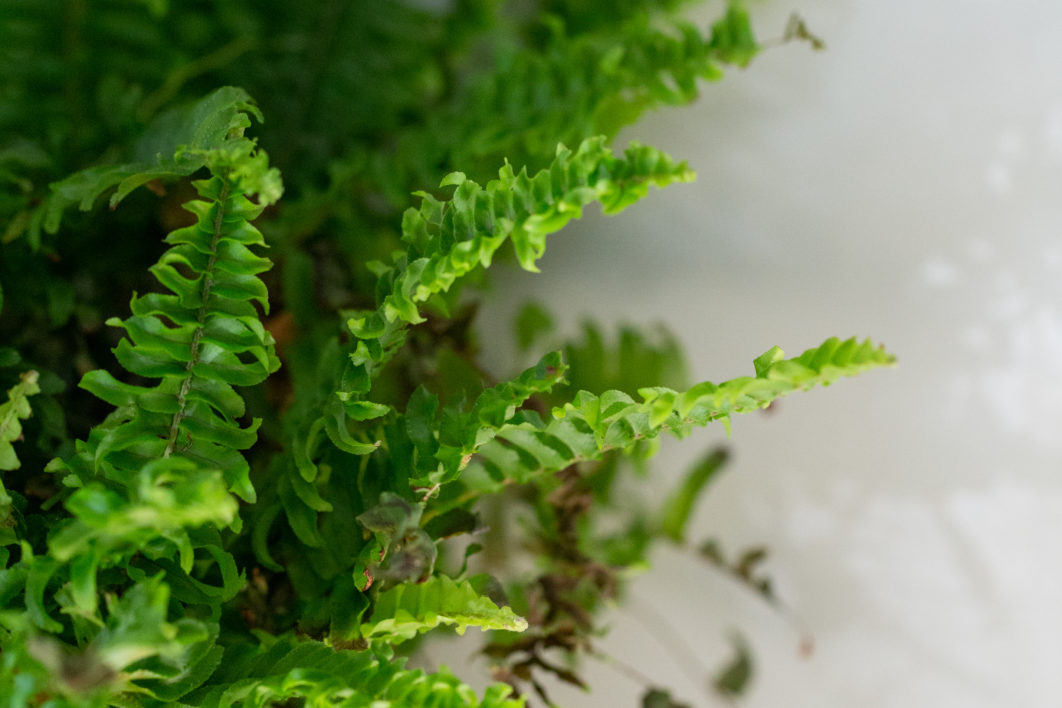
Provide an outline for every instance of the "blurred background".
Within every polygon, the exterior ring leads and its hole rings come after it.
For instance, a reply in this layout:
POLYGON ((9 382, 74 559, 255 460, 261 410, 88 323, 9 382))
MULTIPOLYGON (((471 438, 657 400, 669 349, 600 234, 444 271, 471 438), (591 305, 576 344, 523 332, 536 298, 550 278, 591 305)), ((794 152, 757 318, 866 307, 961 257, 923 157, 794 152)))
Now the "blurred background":
MULTIPOLYGON (((872 336, 898 356, 900 366, 782 401, 770 414, 736 418, 730 442, 717 427, 684 442, 668 441, 653 465, 667 490, 694 459, 719 442, 731 445, 731 463, 699 505, 691 538, 716 537, 729 552, 765 544, 768 571, 788 611, 780 612, 692 555, 660 547, 652 572, 633 583, 630 608, 610 617, 613 630, 602 646, 694 706, 725 705, 706 690, 711 675, 733 653, 727 639, 736 630, 747 639, 755 660, 753 683, 740 704, 747 707, 1056 706, 1062 687, 1062 576, 1056 542, 1062 527, 1062 479, 1059 474, 1062 373, 1062 42, 1062 3, 1032 0, 774 0, 752 6, 761 40, 782 34, 788 15, 796 10, 828 45, 823 53, 798 44, 777 47, 703 92, 696 106, 654 113, 617 141, 641 140, 690 161, 700 179, 659 192, 613 221, 595 212, 552 239, 540 274, 508 272, 504 295, 484 313, 497 332, 489 350, 496 370, 510 370, 509 323, 519 305, 531 298, 553 309, 563 330, 575 333, 583 317, 605 324, 663 322, 686 346, 693 380, 720 380, 751 373, 751 359, 777 343, 792 356, 830 336, 872 336)), ((559 688, 555 697, 566 706, 632 706, 641 686, 607 665, 588 665, 582 675, 595 687, 592 695, 559 688)))

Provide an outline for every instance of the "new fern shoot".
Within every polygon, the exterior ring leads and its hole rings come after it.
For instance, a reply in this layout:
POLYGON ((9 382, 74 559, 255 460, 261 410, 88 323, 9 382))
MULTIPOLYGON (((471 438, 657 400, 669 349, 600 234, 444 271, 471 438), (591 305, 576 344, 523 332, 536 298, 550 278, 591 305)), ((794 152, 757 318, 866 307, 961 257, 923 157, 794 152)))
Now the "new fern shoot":
MULTIPOLYGON (((492 262, 508 259, 534 272, 551 236, 594 204, 613 216, 659 188, 695 179, 687 164, 637 142, 618 153, 610 144, 618 129, 655 105, 687 103, 728 64, 746 65, 759 50, 744 6, 731 0, 710 29, 679 20, 675 0, 394 3, 383 13, 375 2, 239 3, 0 0, 0 90, 0 385, 0 648, 0 704, 57 708, 412 706, 513 708, 549 698, 545 676, 581 685, 566 659, 595 656, 596 616, 656 540, 683 544, 696 501, 726 457, 715 451, 657 508, 630 510, 622 533, 606 532, 600 519, 621 509, 612 494, 656 450, 659 440, 764 408, 783 396, 894 363, 890 355, 870 341, 832 339, 791 359, 776 347, 754 360, 746 377, 688 384, 675 343, 626 329, 615 348, 593 327, 500 380, 478 366, 475 309, 492 262), (478 694, 446 668, 408 668, 428 635, 471 628, 487 631, 494 683, 478 694), (529 552, 539 570, 531 576, 508 561, 529 552), (519 530, 505 522, 517 509, 528 521, 519 530)), ((520 347, 534 349, 551 330, 548 313, 529 307, 518 320, 520 347)), ((752 668, 743 644, 740 664, 716 683, 738 693, 752 668)), ((751 573, 759 552, 731 570, 770 600, 769 585, 751 573)), ((676 705, 662 686, 646 685, 645 705, 676 705)), ((715 545, 707 560, 728 569, 715 545)))

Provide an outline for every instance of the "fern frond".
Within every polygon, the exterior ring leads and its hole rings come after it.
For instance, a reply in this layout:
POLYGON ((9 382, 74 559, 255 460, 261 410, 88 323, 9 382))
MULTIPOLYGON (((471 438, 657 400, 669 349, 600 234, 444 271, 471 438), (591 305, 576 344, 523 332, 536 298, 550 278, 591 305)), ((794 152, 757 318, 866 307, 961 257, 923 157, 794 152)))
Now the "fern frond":
POLYGON ((494 437, 498 430, 517 416, 519 407, 532 396, 550 391, 554 386, 563 382, 568 368, 559 352, 552 352, 514 379, 484 390, 467 412, 446 408, 436 418, 437 400, 425 391, 419 396, 415 393, 404 414, 406 428, 418 454, 416 460, 408 466, 417 473, 411 483, 426 487, 451 481, 477 449, 494 437), (418 404, 418 399, 429 396, 428 405, 418 404))
POLYGON ((39 249, 50 191, 48 184, 106 153, 114 144, 126 144, 126 131, 135 126, 134 114, 141 87, 164 75, 166 62, 178 52, 161 40, 158 20, 130 8, 130 3, 102 0, 93 3, 90 11, 79 10, 58 0, 4 0, 0 28, 0 75, 5 76, 0 111, 0 181, 13 183, 16 189, 0 190, 0 222, 5 243, 23 235, 32 249, 39 249))
MULTIPOLYGON (((262 115, 248 94, 242 89, 230 86, 220 88, 192 104, 163 113, 149 125, 134 147, 133 161, 122 164, 110 164, 87 168, 51 185, 52 193, 41 208, 44 214, 42 226, 50 234, 58 230, 64 211, 76 204, 81 211, 90 210, 100 196, 113 189, 109 204, 112 209, 132 191, 152 180, 189 176, 208 165, 228 160, 230 172, 240 170, 231 156, 232 150, 250 152, 254 143, 246 139, 233 141, 233 136, 240 136, 251 123, 250 115, 262 121, 262 115)), ((243 178, 242 193, 259 195, 259 204, 263 207, 276 201, 281 191, 278 173, 260 165, 249 165, 242 175, 230 174, 231 179, 243 178), (253 183, 247 177, 258 174, 253 183)), ((259 153, 255 160, 264 160, 264 153, 259 153)), ((39 241, 39 235, 31 234, 31 239, 39 241)))
MULTIPOLYGON (((256 305, 268 313, 267 290, 258 275, 271 267, 271 262, 250 251, 265 244, 259 231, 249 223, 265 208, 250 201, 244 193, 259 189, 275 175, 253 144, 237 132, 201 156, 215 176, 194 183, 202 200, 185 205, 198 218, 194 225, 172 231, 165 239, 171 246, 150 270, 170 292, 133 296, 129 319, 108 319, 108 324, 124 328, 126 335, 114 350, 118 362, 134 375, 160 381, 154 386, 123 383, 104 370, 90 371, 79 385, 116 408, 77 448, 77 453, 66 461, 54 460, 47 470, 64 473, 64 485, 79 488, 65 503, 73 518, 49 537, 50 560, 59 563, 70 580, 69 591, 59 599, 60 608, 88 633, 98 620, 97 569, 120 566, 134 579, 164 571, 176 597, 186 603, 214 603, 229 600, 244 583, 230 554, 223 549, 216 528, 241 526, 233 493, 248 502, 256 500, 243 451, 255 443, 260 420, 241 427, 245 404, 233 386, 255 386, 279 367, 272 337, 261 323, 256 305), (201 571, 215 565, 222 578, 222 586, 210 585, 190 576, 198 559, 201 571)), ((28 575, 26 599, 43 617, 39 624, 49 631, 58 631, 39 598, 31 598, 28 575)))
POLYGON ((544 253, 546 236, 563 228, 570 220, 580 218, 586 205, 599 200, 606 214, 616 214, 646 195, 651 184, 660 187, 693 180, 695 174, 685 165, 650 147, 633 143, 622 158, 614 157, 601 136, 584 141, 575 152, 561 146, 551 166, 530 177, 525 168, 517 174, 508 163, 499 171, 499 177, 483 187, 455 172, 443 180, 442 186, 457 185, 451 198, 443 202, 423 192, 420 209, 407 209, 403 219, 403 238, 409 249, 390 266, 377 267, 382 290, 377 311, 351 319, 347 325, 360 342, 351 359, 355 367, 365 367, 367 378, 393 353, 402 325, 423 322, 417 306, 435 294, 449 290, 455 281, 480 266, 489 267, 495 252, 509 239, 523 269, 537 271, 535 263, 544 253))
MULTIPOLYGON (((647 194, 650 185, 662 186, 694 179, 689 167, 652 148, 634 143, 621 158, 616 158, 601 137, 585 140, 575 152, 559 146, 553 165, 531 176, 525 168, 518 173, 507 163, 499 172, 499 178, 482 187, 458 172, 444 179, 443 185, 457 185, 452 197, 444 202, 422 192, 420 209, 410 208, 403 217, 403 237, 409 248, 389 265, 378 264, 378 309, 350 319, 347 323, 357 342, 336 379, 338 386, 293 433, 293 458, 301 480, 292 478, 278 486, 288 518, 305 543, 322 545, 311 520, 322 508, 296 492, 316 480, 321 445, 327 437, 334 447, 349 454, 364 455, 373 452, 380 442, 352 437, 347 422, 375 419, 389 413, 389 408, 364 400, 379 372, 405 342, 407 326, 424 321, 417 307, 436 294, 448 291, 457 280, 477 268, 490 266, 494 253, 509 239, 523 267, 532 270, 544 251, 546 235, 558 231, 593 201, 600 201, 606 213, 617 213, 647 194)), ((433 484, 456 474, 471 454, 470 434, 474 440, 485 427, 474 420, 483 414, 496 419, 491 396, 512 397, 516 390, 498 390, 485 396, 470 416, 452 416, 446 427, 454 433, 435 442, 434 436, 425 439, 413 476, 433 484), (437 453, 446 463, 441 469, 433 457, 437 453)), ((562 374, 557 360, 551 365, 555 371, 521 395, 548 389, 562 374)), ((530 379, 516 386, 531 385, 530 379)))
MULTIPOLYGON (((8 398, 0 407, 0 470, 15 470, 21 466, 12 444, 21 439, 22 431, 20 420, 28 419, 32 412, 28 401, 28 397, 39 393, 38 372, 31 369, 20 374, 20 382, 8 390, 8 398)), ((0 514, 3 509, 3 498, 7 496, 0 484, 0 514)))
POLYGON ((579 462, 598 459, 609 450, 630 448, 641 441, 654 439, 664 430, 682 438, 694 427, 718 420, 728 427, 730 415, 762 409, 774 400, 793 392, 831 383, 843 377, 894 364, 894 358, 868 340, 861 342, 854 338, 844 341, 832 337, 818 347, 806 351, 798 357, 786 360, 781 349, 775 347, 755 360, 756 376, 736 378, 719 384, 704 381, 681 393, 667 388, 646 388, 638 391, 644 400, 640 403, 621 391, 608 391, 598 395, 581 390, 571 402, 554 409, 549 420, 506 425, 498 430, 494 439, 479 448, 479 464, 496 485, 511 480, 522 483, 538 473, 556 471, 579 462))
POLYGON ((260 322, 255 301, 268 313, 267 289, 257 275, 271 267, 270 261, 253 254, 249 247, 265 245, 260 233, 249 222, 263 210, 243 196, 240 182, 218 177, 194 183, 203 200, 185 205, 197 218, 197 224, 172 232, 165 240, 173 245, 150 270, 171 292, 132 297, 132 316, 123 321, 113 317, 107 323, 127 331, 114 351, 121 366, 142 377, 162 379, 155 387, 125 384, 103 370, 89 372, 80 385, 118 409, 99 427, 80 457, 94 473, 122 483, 150 460, 175 456, 191 460, 197 465, 223 470, 230 489, 248 502, 255 498, 246 461, 239 452, 255 443, 258 421, 245 428, 236 421, 244 412, 244 403, 232 387, 258 384, 279 367, 272 338, 260 322))
POLYGON ((305 481, 312 482, 318 473, 314 460, 326 435, 336 448, 358 456, 373 452, 379 442, 355 439, 348 431, 347 422, 383 416, 388 410, 364 400, 380 370, 404 344, 408 325, 424 322, 418 307, 436 294, 446 292, 460 279, 477 268, 490 266, 494 253, 507 241, 511 241, 520 263, 528 270, 537 270, 534 263, 544 253, 546 237, 581 216, 584 206, 598 200, 607 214, 618 213, 647 194, 651 184, 661 188, 673 183, 691 181, 695 175, 686 165, 651 147, 632 143, 622 158, 614 156, 602 137, 585 140, 574 153, 561 145, 551 166, 531 176, 524 168, 518 173, 507 163, 499 172, 499 177, 483 187, 455 172, 443 180, 443 186, 457 186, 450 199, 443 201, 421 192, 421 207, 407 209, 403 219, 403 237, 409 250, 396 256, 392 265, 373 264, 378 277, 378 309, 350 318, 347 324, 357 343, 343 366, 335 394, 322 403, 323 415, 318 412, 294 434, 292 446, 297 468, 305 481))
MULTIPOLYGON (((158 543, 163 538, 176 548, 180 568, 186 573, 191 573, 195 547, 187 529, 208 525, 224 527, 232 523, 237 513, 237 503, 229 493, 219 471, 200 469, 187 459, 173 457, 150 461, 141 469, 128 499, 97 481, 76 491, 65 504, 76 518, 52 535, 49 546, 53 558, 67 563, 74 559, 105 555, 112 560, 142 552, 149 558, 165 557, 169 553, 158 543)), ((72 569, 73 604, 66 609, 91 617, 97 608, 95 568, 72 569)))
MULTIPOLYGON (((616 136, 620 128, 637 120, 643 113, 661 105, 686 105, 698 96, 700 82, 720 80, 725 64, 745 65, 758 50, 747 13, 737 1, 730 2, 724 17, 707 32, 687 22, 652 17, 648 7, 616 9, 612 4, 602 13, 584 6, 562 9, 531 31, 541 40, 514 47, 506 43, 495 49, 491 71, 484 72, 474 66, 458 67, 469 78, 443 106, 425 111, 426 124, 420 129, 406 129, 397 134, 397 150, 387 143, 386 156, 377 149, 350 171, 333 173, 334 180, 351 179, 367 173, 372 183, 385 186, 395 205, 402 204, 409 185, 426 184, 442 170, 464 169, 475 179, 487 178, 501 158, 538 167, 557 143, 576 144, 594 135, 616 136), (584 16, 593 14, 596 27, 587 27, 584 16)), ((341 184, 333 184, 334 193, 345 194, 341 184)))
POLYGON ((444 668, 436 673, 405 669, 403 659, 395 659, 391 649, 381 644, 374 645, 370 651, 335 650, 322 643, 284 636, 260 648, 236 645, 228 650, 219 670, 210 680, 211 684, 186 697, 183 702, 203 708, 263 708, 288 699, 303 699, 307 708, 421 708, 428 705, 437 708, 523 708, 524 700, 510 698, 512 688, 496 683, 485 690, 482 699, 444 668))
MULTIPOLYGON (((33 369, 20 374, 20 382, 8 390, 8 399, 0 406, 0 471, 8 471, 18 469, 21 464, 16 454, 13 443, 22 439, 21 420, 29 418, 32 413, 27 397, 39 393, 38 372, 33 369)), ((16 543, 18 539, 14 533, 15 520, 12 515, 12 499, 0 479, 0 547, 16 543)), ((0 302, 2 302, 2 293, 0 293, 0 302)))
POLYGON ((406 640, 443 624, 453 625, 458 634, 463 634, 468 627, 475 626, 485 630, 505 630, 519 632, 527 628, 527 621, 516 615, 509 607, 496 605, 491 599, 477 592, 471 581, 458 582, 446 576, 434 576, 422 583, 404 583, 382 592, 377 596, 371 617, 361 625, 362 636, 368 639, 382 639, 394 643, 406 640))
POLYGON ((498 70, 475 82, 467 94, 459 96, 454 112, 433 117, 431 135, 446 135, 455 144, 451 164, 473 165, 503 149, 512 150, 513 136, 519 136, 520 158, 528 159, 549 149, 549 145, 558 141, 577 141, 598 133, 614 136, 621 126, 634 122, 642 113, 659 105, 686 105, 698 96, 700 81, 718 81, 723 75, 722 64, 746 65, 758 50, 746 10, 732 1, 723 18, 706 33, 688 22, 674 21, 669 28, 651 22, 646 14, 638 13, 602 30, 571 37, 560 16, 555 17, 545 49, 525 49, 497 59, 498 70))

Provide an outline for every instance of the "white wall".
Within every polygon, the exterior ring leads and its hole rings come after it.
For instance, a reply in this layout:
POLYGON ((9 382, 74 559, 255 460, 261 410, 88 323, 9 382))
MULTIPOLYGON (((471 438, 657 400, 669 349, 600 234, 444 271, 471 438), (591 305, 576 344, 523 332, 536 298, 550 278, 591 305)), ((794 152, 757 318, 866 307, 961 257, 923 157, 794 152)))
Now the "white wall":
MULTIPOLYGON (((688 159, 701 176, 694 185, 671 187, 613 220, 594 215, 552 239, 540 275, 514 274, 504 300, 486 313, 499 324, 528 296, 555 306, 569 327, 586 315, 603 321, 666 322, 687 344, 695 378, 718 380, 751 372, 751 358, 777 343, 793 355, 831 335, 872 335, 899 356, 900 367, 785 400, 775 414, 734 420, 734 463, 700 506, 692 538, 718 536, 730 550, 764 542, 780 594, 815 640, 815 654, 801 659, 795 625, 687 555, 659 552, 654 573, 634 583, 632 610, 616 617, 608 651, 654 676, 695 706, 721 705, 704 692, 707 672, 725 658, 728 627, 746 633, 758 657, 758 676, 744 705, 750 708, 1051 707, 1062 701, 1062 563, 1057 545, 1062 534, 1062 283, 1062 2, 1051 0, 776 0, 755 8, 761 38, 780 33, 790 10, 797 9, 830 46, 821 54, 799 45, 775 49, 720 84, 706 87, 697 106, 658 113, 625 134, 688 159), (691 677, 645 628, 651 602, 666 614, 697 653, 704 677, 691 677)), ((606 666, 588 667, 595 694, 559 693, 567 706, 635 706, 640 688, 606 666)), ((665 451, 656 473, 668 481, 723 433, 714 429, 665 451)), ((494 364, 504 370, 505 348, 499 348, 494 364)))

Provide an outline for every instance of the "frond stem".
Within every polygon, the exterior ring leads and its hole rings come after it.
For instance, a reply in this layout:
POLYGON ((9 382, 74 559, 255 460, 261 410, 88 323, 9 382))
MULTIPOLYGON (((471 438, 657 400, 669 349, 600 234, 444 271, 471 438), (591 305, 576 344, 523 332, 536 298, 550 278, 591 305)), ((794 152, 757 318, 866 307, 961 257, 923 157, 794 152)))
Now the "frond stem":
POLYGON ((162 457, 168 457, 174 452, 187 405, 187 396, 193 378, 192 369, 199 362, 200 342, 204 328, 204 323, 207 313, 209 296, 213 285, 212 273, 217 257, 217 248, 221 235, 225 204, 230 192, 230 182, 225 178, 220 194, 217 199, 218 209, 214 220, 210 254, 203 278, 201 304, 197 314, 197 325, 190 344, 191 356, 186 366, 186 374, 177 393, 178 409, 173 415, 166 447, 162 457))

